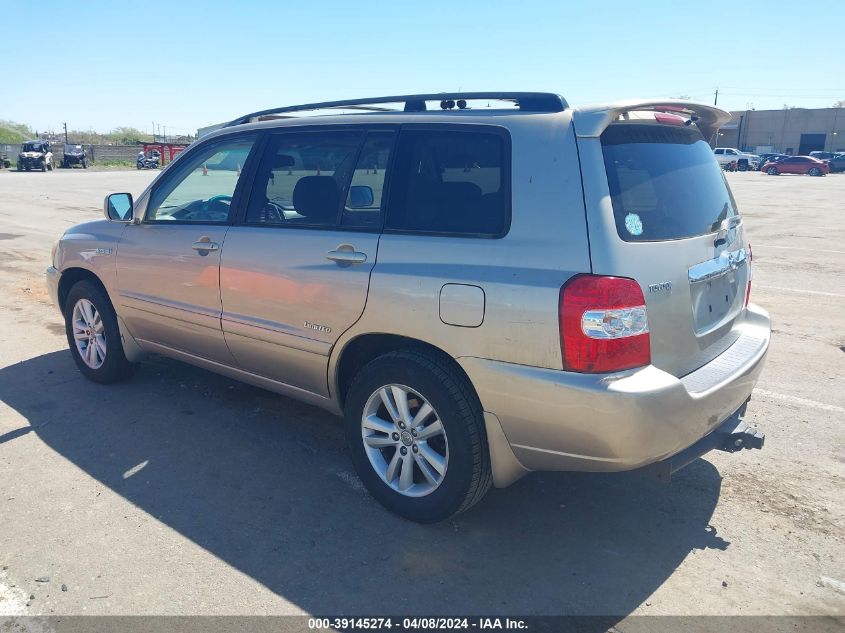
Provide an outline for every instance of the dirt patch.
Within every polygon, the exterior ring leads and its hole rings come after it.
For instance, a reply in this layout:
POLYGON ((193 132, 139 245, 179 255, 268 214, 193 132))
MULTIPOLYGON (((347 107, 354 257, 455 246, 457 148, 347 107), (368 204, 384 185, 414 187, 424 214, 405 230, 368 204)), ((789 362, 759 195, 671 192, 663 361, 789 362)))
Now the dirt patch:
POLYGON ((63 336, 67 333, 66 332, 64 325, 57 323, 52 322, 48 322, 43 324, 46 329, 56 334, 63 336))
MULTIPOLYGON (((797 481, 788 479, 783 476, 773 477, 754 471, 743 473, 741 477, 726 478, 723 482, 723 491, 737 497, 748 497, 749 491, 753 491, 752 497, 761 512, 774 514, 790 520, 797 528, 833 537, 838 540, 842 540, 841 519, 814 494, 812 487, 805 481, 797 481)), ((845 480, 835 476, 841 483, 830 482, 830 485, 840 489, 845 485, 845 480)))

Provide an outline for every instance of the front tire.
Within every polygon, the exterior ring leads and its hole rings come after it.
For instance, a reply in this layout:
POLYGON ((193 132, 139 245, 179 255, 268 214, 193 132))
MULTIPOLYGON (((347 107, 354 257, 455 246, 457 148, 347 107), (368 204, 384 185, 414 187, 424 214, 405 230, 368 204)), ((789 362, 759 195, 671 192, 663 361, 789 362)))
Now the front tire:
POLYGON ((775 167, 769 167, 766 171, 767 174, 771 176, 778 175, 778 169, 775 167))
POLYGON ((75 362, 82 374, 90 380, 100 383, 113 383, 126 379, 133 374, 138 365, 128 361, 124 353, 116 314, 109 299, 101 288, 90 281, 84 280, 76 283, 69 292, 64 306, 65 326, 68 343, 75 362))
POLYGON ((492 474, 481 405, 466 379, 449 359, 428 351, 408 349, 385 354, 370 362, 359 371, 348 391, 345 407, 345 421, 347 441, 355 470, 373 497, 394 513, 419 523, 434 523, 466 511, 481 499, 491 486, 492 474))

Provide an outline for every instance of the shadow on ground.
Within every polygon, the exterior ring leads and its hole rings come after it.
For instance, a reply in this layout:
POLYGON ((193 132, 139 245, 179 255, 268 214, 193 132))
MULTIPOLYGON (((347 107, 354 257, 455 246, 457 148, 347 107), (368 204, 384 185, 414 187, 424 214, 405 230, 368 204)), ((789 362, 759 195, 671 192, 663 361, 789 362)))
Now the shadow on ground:
POLYGON ((433 526, 418 526, 387 513, 363 491, 346 457, 340 421, 322 411, 170 360, 154 358, 144 364, 134 379, 123 385, 101 386, 85 381, 76 370, 68 352, 56 352, 0 369, 0 398, 27 418, 31 426, 0 436, 0 450, 29 429, 61 455, 134 504, 279 595, 311 613, 416 614, 576 614, 627 615, 660 586, 692 549, 728 547, 708 524, 720 493, 720 478, 714 466, 699 459, 667 486, 636 475, 534 474, 505 490, 493 490, 479 506, 456 520, 433 526))

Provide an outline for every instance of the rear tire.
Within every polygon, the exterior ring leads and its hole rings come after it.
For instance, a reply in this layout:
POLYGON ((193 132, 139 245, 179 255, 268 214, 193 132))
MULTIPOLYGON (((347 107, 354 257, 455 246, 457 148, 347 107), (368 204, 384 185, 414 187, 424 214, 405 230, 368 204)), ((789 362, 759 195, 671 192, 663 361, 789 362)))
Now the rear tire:
POLYGON ((822 170, 817 167, 813 167, 808 170, 808 175, 818 177, 818 176, 822 176, 822 170))
POLYGON ((444 520, 467 510, 480 500, 491 486, 492 474, 481 406, 472 388, 449 359, 425 350, 408 349, 385 354, 370 362, 359 371, 348 391, 345 407, 345 422, 347 441, 355 470, 373 497, 392 512, 416 522, 432 523, 444 520), (387 408, 380 394, 385 389, 398 419, 387 408), (374 418, 384 430, 370 431, 375 427, 363 423, 374 418), (402 484, 405 467, 410 468, 409 483, 402 484), (427 405, 432 409, 426 416, 419 412, 427 405), (403 416, 400 401, 408 404, 403 416), (392 472, 388 462, 397 462, 392 472), (396 397, 404 391, 405 397, 396 397))
POLYGON ((89 380, 100 383, 112 383, 124 380, 131 376, 137 368, 137 364, 129 362, 124 353, 116 314, 109 299, 101 287, 91 281, 84 280, 76 283, 69 292, 64 307, 66 334, 71 353, 80 372, 89 380))

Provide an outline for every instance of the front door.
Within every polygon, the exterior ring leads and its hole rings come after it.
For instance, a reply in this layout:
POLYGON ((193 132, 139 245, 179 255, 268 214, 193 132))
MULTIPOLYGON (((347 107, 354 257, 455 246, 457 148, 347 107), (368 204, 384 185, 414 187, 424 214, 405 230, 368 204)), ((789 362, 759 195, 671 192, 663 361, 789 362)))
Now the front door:
POLYGON ((221 308, 219 282, 219 266, 230 218, 240 195, 238 183, 254 139, 249 136, 206 144, 196 149, 174 166, 174 171, 166 173, 153 189, 142 222, 126 226, 117 250, 117 280, 121 312, 131 334, 143 344, 151 343, 227 364, 234 364, 223 338, 220 322, 221 308))
POLYGON ((222 324, 226 342, 242 369, 319 395, 327 395, 327 368, 329 352, 342 333, 357 321, 364 309, 372 269, 375 263, 382 222, 382 190, 394 135, 392 130, 370 131, 336 128, 330 131, 301 131, 280 133, 271 137, 258 168, 243 224, 230 228, 221 260, 220 280, 223 309, 222 324))

